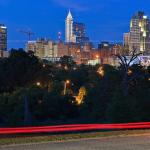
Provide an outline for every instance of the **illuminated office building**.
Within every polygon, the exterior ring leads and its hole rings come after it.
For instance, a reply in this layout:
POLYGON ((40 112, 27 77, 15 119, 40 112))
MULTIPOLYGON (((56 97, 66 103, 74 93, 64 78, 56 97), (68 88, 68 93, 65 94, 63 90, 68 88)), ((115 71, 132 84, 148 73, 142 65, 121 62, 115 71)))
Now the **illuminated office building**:
POLYGON ((150 43, 149 45, 150 41, 149 42, 150 38, 150 23, 148 18, 149 17, 145 15, 144 12, 140 12, 140 11, 134 15, 131 20, 130 25, 130 37, 129 50, 132 52, 134 48, 137 52, 142 52, 143 54, 147 54, 149 53, 150 43))
POLYGON ((75 42, 78 43, 83 44, 89 42, 89 38, 87 36, 86 38, 86 33, 85 24, 81 23, 74 22, 73 25, 73 34, 75 38, 75 42))
POLYGON ((6 51, 7 49, 7 27, 5 25, 1 24, 0 25, 0 51, 6 51))
POLYGON ((72 42, 74 42, 73 29, 73 18, 71 13, 69 9, 68 17, 67 15, 66 22, 66 36, 65 34, 66 39, 65 39, 67 43, 72 42))
POLYGON ((124 47, 128 47, 129 49, 130 37, 130 33, 124 33, 124 37, 123 42, 124 47))
POLYGON ((65 35, 66 33, 65 37, 65 41, 68 43, 77 43, 83 45, 84 45, 84 44, 89 42, 89 38, 86 35, 86 33, 85 24, 76 22, 74 22, 74 20, 70 11, 69 12, 66 19, 66 27, 65 31, 66 29, 65 33, 66 31, 65 35))

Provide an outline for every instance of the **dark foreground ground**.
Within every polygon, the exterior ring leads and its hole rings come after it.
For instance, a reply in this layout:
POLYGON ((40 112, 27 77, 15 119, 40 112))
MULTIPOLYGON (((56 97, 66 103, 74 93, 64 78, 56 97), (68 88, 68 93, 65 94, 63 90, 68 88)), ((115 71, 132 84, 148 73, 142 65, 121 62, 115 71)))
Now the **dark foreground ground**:
POLYGON ((143 135, 139 136, 139 135, 137 136, 118 137, 107 137, 103 138, 87 139, 72 140, 68 141, 43 143, 35 144, 18 145, 2 146, 0 148, 2 150, 150 150, 150 135, 143 135))

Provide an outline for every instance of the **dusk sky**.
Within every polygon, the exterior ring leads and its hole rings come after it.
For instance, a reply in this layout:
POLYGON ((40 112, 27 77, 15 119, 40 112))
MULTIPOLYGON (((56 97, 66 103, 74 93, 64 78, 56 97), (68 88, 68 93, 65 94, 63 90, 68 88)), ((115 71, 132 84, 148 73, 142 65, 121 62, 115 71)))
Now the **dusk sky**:
POLYGON ((25 41, 27 40, 27 36, 23 34, 18 32, 18 30, 26 30, 31 29, 36 34, 32 38, 33 40, 39 37, 43 37, 52 39, 57 41, 57 35, 58 31, 62 31, 62 39, 64 39, 65 31, 65 19, 69 9, 71 9, 73 16, 75 21, 82 22, 86 24, 87 33, 91 40, 96 43, 103 40, 107 41, 111 41, 118 42, 122 41, 123 33, 129 31, 129 21, 133 14, 139 10, 144 11, 150 17, 150 0, 0 0, 0 23, 4 23, 8 28, 8 48, 13 48, 24 47, 25 41))

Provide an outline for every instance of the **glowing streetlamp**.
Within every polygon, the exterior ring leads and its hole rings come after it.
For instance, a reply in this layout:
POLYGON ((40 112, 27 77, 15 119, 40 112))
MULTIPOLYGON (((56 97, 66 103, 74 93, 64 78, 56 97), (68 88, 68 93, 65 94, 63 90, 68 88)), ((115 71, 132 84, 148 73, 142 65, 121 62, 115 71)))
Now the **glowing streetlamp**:
POLYGON ((68 70, 68 66, 66 64, 64 68, 66 70, 68 70))
POLYGON ((66 84, 70 84, 70 80, 66 80, 66 84))
POLYGON ((66 95, 67 85, 71 84, 70 83, 70 80, 66 80, 64 83, 64 95, 66 95))
POLYGON ((79 50, 78 48, 77 53, 80 53, 80 49, 79 50))
POLYGON ((99 55, 97 53, 96 58, 97 59, 99 59, 99 55))
POLYGON ((127 73, 129 75, 130 75, 134 72, 133 71, 129 69, 127 73))
POLYGON ((41 86, 41 83, 39 82, 36 83, 37 86, 41 86))
POLYGON ((47 67, 45 66, 47 65, 43 64, 43 68, 47 67))

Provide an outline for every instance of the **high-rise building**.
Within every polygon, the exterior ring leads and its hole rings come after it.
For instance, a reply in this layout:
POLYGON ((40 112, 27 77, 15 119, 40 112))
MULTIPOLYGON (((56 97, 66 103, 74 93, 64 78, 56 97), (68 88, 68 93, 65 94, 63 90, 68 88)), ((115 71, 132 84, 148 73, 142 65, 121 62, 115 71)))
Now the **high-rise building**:
POLYGON ((28 41, 26 47, 26 51, 30 51, 34 52, 35 55, 40 58, 49 57, 57 57, 57 55, 54 48, 55 43, 53 41, 44 39, 42 38, 43 39, 39 39, 36 41, 28 41))
POLYGON ((70 9, 66 19, 66 40, 64 40, 68 43, 77 43, 83 45, 85 44, 83 43, 88 43, 89 41, 89 39, 86 35, 85 24, 76 22, 74 22, 72 15, 70 11, 70 9))
POLYGON ((4 24, 0 24, 0 51, 6 51, 7 49, 7 28, 4 24))
POLYGON ((36 41, 28 41, 26 45, 25 50, 27 52, 31 51, 35 53, 36 51, 36 41))
POLYGON ((129 49, 130 37, 130 33, 124 33, 123 42, 124 47, 128 47, 129 49))
POLYGON ((81 23, 73 22, 73 34, 77 36, 78 37, 85 37, 86 32, 85 34, 86 31, 85 30, 85 24, 81 23))
POLYGON ((79 44, 84 45, 84 43, 88 43, 89 42, 89 38, 87 36, 86 38, 86 33, 85 24, 81 23, 73 22, 73 34, 75 38, 75 42, 77 43, 81 43, 79 44))
POLYGON ((137 52, 143 52, 141 53, 145 54, 149 53, 150 43, 149 45, 150 35, 150 19, 149 21, 148 16, 146 16, 144 12, 140 12, 140 11, 134 15, 131 20, 130 25, 130 39, 129 50, 132 51, 133 51, 134 48, 137 52))
POLYGON ((103 41, 98 45, 98 49, 101 50, 102 49, 109 50, 111 46, 109 42, 103 41))
POLYGON ((72 42, 74 42, 73 35, 73 18, 71 13, 69 9, 68 17, 67 15, 66 22, 66 36, 65 34, 66 38, 66 41, 67 43, 72 42))

